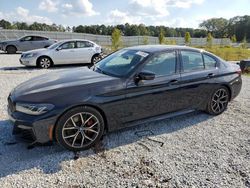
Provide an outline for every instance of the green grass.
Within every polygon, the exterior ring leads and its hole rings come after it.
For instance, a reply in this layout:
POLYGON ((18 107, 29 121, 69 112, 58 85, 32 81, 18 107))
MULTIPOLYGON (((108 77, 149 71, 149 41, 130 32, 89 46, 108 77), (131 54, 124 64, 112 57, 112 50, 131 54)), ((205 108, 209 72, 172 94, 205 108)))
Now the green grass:
MULTIPOLYGON (((206 47, 199 47, 195 46, 196 48, 200 48, 210 52, 220 57, 225 60, 230 61, 239 61, 245 59, 250 59, 250 49, 244 49, 240 47, 232 47, 228 46, 222 47, 218 46, 206 47)), ((108 54, 112 52, 112 51, 110 46, 103 46, 105 53, 108 54)))
POLYGON ((239 61, 243 59, 249 59, 250 57, 250 51, 249 49, 245 49, 238 47, 239 48, 231 47, 215 47, 217 46, 209 48, 208 47, 202 48, 205 49, 207 51, 208 51, 228 61, 239 61))
POLYGON ((242 75, 250 77, 250 73, 245 73, 242 75))

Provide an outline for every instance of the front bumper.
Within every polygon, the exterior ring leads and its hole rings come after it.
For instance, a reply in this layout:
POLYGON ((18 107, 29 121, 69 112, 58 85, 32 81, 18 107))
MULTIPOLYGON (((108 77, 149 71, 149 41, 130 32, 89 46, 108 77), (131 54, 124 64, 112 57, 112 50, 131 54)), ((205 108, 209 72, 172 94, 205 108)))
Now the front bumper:
POLYGON ((21 56, 21 58, 19 60, 22 65, 29 66, 36 66, 36 57, 26 58, 25 58, 21 56))
POLYGON ((47 115, 42 117, 40 116, 36 116, 30 115, 15 111, 13 103, 12 105, 9 98, 8 111, 9 118, 13 124, 13 130, 12 134, 27 139, 25 140, 30 140, 33 142, 42 143, 46 143, 53 140, 53 129, 57 119, 57 116, 51 116, 47 114, 47 115))

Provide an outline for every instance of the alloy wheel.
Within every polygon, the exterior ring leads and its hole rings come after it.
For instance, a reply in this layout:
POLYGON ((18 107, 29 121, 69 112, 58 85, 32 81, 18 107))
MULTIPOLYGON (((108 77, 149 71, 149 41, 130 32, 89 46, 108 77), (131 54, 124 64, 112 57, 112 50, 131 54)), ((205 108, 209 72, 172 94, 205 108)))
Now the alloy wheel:
POLYGON ((219 89, 214 93, 214 94, 212 98, 211 107, 212 111, 217 114, 221 113, 222 112, 226 109, 228 102, 229 99, 228 92, 223 88, 219 89))
POLYGON ((97 63, 100 59, 98 56, 94 56, 96 57, 93 57, 93 61, 92 62, 93 64, 97 63))
POLYGON ((98 136, 100 132, 100 123, 98 119, 94 114, 87 112, 81 112, 83 113, 78 113, 70 117, 65 123, 62 129, 62 137, 65 143, 71 147, 76 148, 82 148, 87 146, 91 144, 95 141, 98 136))

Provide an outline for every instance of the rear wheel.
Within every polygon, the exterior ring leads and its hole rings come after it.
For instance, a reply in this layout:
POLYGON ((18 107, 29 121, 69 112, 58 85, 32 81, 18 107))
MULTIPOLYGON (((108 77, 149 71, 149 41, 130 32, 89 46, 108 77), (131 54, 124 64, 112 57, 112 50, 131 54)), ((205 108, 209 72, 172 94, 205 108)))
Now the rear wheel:
POLYGON ((8 54, 15 54, 17 50, 15 46, 7 46, 6 50, 8 54))
POLYGON ((87 149, 91 147, 98 142, 101 138, 103 134, 104 130, 104 121, 102 116, 96 109, 86 106, 81 107, 77 107, 65 113, 59 120, 56 126, 55 133, 56 139, 59 144, 65 148, 72 151, 78 151, 87 149))
POLYGON ((218 115, 225 111, 227 107, 229 100, 229 92, 227 88, 222 86, 222 87, 219 88, 215 90, 211 97, 207 107, 207 112, 212 115, 218 115))
POLYGON ((46 57, 40 57, 38 61, 38 64, 40 68, 48 69, 49 68, 52 66, 52 62, 50 58, 46 57))

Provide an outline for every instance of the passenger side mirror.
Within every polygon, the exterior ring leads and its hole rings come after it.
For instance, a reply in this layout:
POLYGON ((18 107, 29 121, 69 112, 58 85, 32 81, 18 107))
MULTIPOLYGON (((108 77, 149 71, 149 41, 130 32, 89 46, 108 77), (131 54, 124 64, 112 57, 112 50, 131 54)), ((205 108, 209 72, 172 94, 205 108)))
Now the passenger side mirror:
POLYGON ((141 80, 153 80, 155 78, 155 74, 152 72, 146 71, 142 71, 144 72, 141 72, 138 74, 137 75, 135 78, 135 82, 139 82, 141 80))

